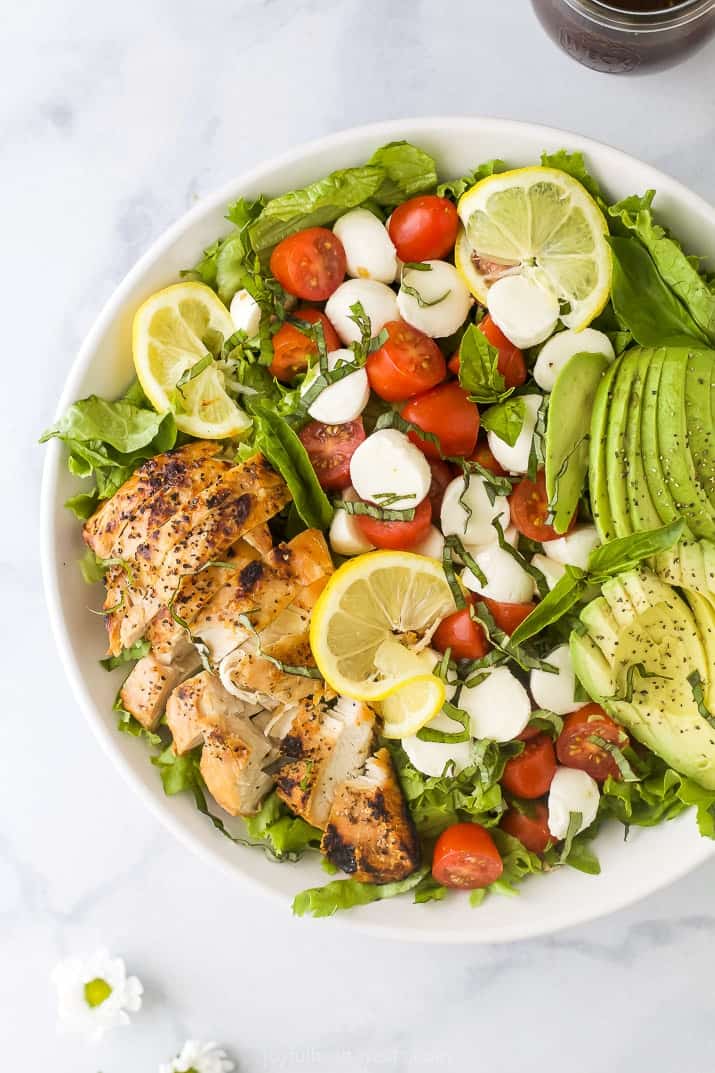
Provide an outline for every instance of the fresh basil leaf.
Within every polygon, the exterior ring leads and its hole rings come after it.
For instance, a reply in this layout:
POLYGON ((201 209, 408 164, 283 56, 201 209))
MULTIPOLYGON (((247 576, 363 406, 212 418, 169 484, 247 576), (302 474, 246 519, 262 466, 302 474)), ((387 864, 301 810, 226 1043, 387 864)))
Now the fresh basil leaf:
POLYGON ((513 644, 520 645, 563 617, 577 605, 588 588, 589 584, 587 575, 576 567, 567 567, 567 571, 558 581, 554 587, 514 631, 511 638, 513 644))
POLYGON ((481 416, 481 427, 487 431, 491 431, 510 446, 514 446, 522 429, 526 410, 523 398, 519 397, 512 397, 485 410, 481 416))
POLYGON ((298 513, 307 526, 322 529, 328 528, 333 515, 331 504, 320 485, 306 451, 297 435, 282 418, 273 413, 267 404, 261 403, 252 407, 255 425, 255 445, 283 477, 292 495, 298 513))
POLYGON ((334 880, 322 887, 308 889, 295 896, 293 903, 293 913, 297 916, 302 916, 307 913, 315 917, 328 917, 339 911, 400 895, 416 888, 427 875, 429 871, 428 866, 424 866, 403 880, 385 884, 370 884, 351 879, 334 880))
POLYGON ((655 191, 649 190, 641 197, 636 196, 625 199, 608 208, 610 216, 617 219, 642 242, 649 254, 661 279, 673 291, 709 342, 715 342, 715 295, 709 286, 707 278, 698 270, 697 262, 685 254, 680 245, 664 228, 655 223, 651 209, 655 191))
POLYGON ((611 236, 609 240, 613 257, 612 304, 620 323, 631 332, 635 341, 644 346, 659 346, 679 343, 692 344, 693 340, 708 343, 708 338, 675 294, 662 279, 650 254, 636 237, 611 236))
POLYGON ((618 537, 592 550, 588 562, 588 572, 597 577, 603 575, 611 576, 628 570, 636 566, 642 561, 668 549, 678 543, 683 534, 685 523, 681 518, 658 529, 636 533, 623 537, 618 537))
POLYGON ((384 177, 374 196, 376 203, 390 210, 404 201, 419 194, 431 192, 437 184, 436 164, 433 158, 423 150, 405 141, 398 141, 387 144, 375 151, 368 164, 383 169, 384 177))
POLYGON ((462 176, 442 183, 437 186, 436 192, 437 196, 444 197, 457 201, 466 190, 488 176, 507 170, 508 166, 502 159, 492 159, 478 166, 471 171, 466 173, 462 176))
POLYGON ((498 349, 491 344, 477 326, 473 324, 467 328, 462 338, 459 351, 460 364, 459 371, 459 382, 463 388, 476 403, 489 404, 500 402, 513 393, 513 388, 506 389, 504 376, 498 371, 498 349))
POLYGON ((549 592, 548 584, 543 573, 536 567, 516 548, 507 541, 500 520, 500 516, 496 515, 492 520, 492 526, 496 529, 499 547, 504 551, 535 581, 540 597, 545 598, 549 592))

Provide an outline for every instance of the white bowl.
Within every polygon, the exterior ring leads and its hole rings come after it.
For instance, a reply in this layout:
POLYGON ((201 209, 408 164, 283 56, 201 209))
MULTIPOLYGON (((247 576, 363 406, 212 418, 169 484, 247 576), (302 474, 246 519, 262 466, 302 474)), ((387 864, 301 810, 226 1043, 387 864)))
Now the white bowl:
MULTIPOLYGON (((303 146, 257 168, 202 201, 173 226, 138 262, 105 306, 74 362, 57 412, 90 393, 116 397, 132 379, 130 332, 134 311, 150 293, 176 280, 180 270, 194 264, 203 248, 226 230, 225 205, 239 195, 278 194, 320 177, 334 169, 363 163, 379 145, 405 137, 434 154, 442 177, 458 175, 482 161, 499 156, 515 166, 538 162, 541 151, 564 147, 585 153, 589 167, 613 199, 656 187, 658 216, 669 224, 690 252, 715 255, 715 209, 671 178, 613 148, 555 129, 497 119, 434 118, 387 122, 346 131, 303 146)), ((188 795, 165 798, 156 769, 149 764, 144 745, 116 731, 112 705, 122 674, 108 674, 96 663, 104 649, 104 630, 86 610, 88 593, 75 563, 82 551, 79 526, 62 504, 79 486, 66 471, 64 449, 56 441, 48 445, 42 489, 42 562, 47 599, 55 637, 75 694, 106 753, 157 816, 198 856, 220 864, 224 870, 280 898, 282 912, 289 913, 292 895, 307 886, 322 885, 328 878, 311 854, 296 865, 271 863, 262 852, 231 845, 196 811, 188 795)), ((467 897, 453 896, 448 902, 413 905, 409 896, 355 909, 338 917, 343 923, 384 936, 411 940, 468 943, 509 941, 546 933, 619 909, 686 873, 713 853, 713 844, 699 837, 692 812, 652 830, 633 829, 626 844, 620 824, 614 823, 599 836, 596 846, 603 872, 591 878, 568 868, 526 881, 519 899, 492 897, 479 909, 470 909, 467 897)))

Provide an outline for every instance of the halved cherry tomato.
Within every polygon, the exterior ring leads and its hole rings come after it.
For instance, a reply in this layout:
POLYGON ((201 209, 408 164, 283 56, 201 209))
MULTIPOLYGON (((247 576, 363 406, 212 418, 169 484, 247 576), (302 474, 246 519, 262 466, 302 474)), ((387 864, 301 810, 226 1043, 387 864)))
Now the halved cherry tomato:
POLYGON ((435 341, 409 324, 399 321, 390 321, 385 326, 388 337, 385 343, 368 357, 366 367, 371 387, 379 396, 387 401, 401 401, 428 390, 440 383, 446 376, 446 361, 435 341))
POLYGON ((462 609, 451 614, 441 621, 432 638, 432 646, 444 654, 449 647, 453 659, 481 659, 489 651, 490 647, 485 631, 481 625, 476 623, 471 617, 468 609, 462 609))
POLYGON ((593 735, 622 749, 629 745, 629 738, 625 731, 608 716, 601 706, 595 703, 586 705, 566 718, 562 731, 557 740, 556 750, 559 761, 563 765, 585 771, 598 781, 604 781, 609 775, 616 779, 621 776, 612 754, 598 744, 589 740, 593 735))
POLYGON ((528 812, 521 812, 514 808, 507 811, 500 823, 501 828, 509 834, 518 839, 530 852, 542 854, 554 840, 548 828, 548 809, 543 803, 539 802, 530 806, 528 812))
MULTIPOLYGON (((310 357, 318 356, 317 344, 292 323, 285 322, 273 337, 274 358, 269 367, 273 376, 280 380, 288 381, 306 370, 310 357)), ((326 347, 328 352, 338 349, 341 344, 335 330, 325 314, 316 309, 307 306, 298 308, 292 316, 313 325, 319 321, 322 325, 326 347)))
POLYGON ((517 735, 516 740, 527 742, 532 740, 541 733, 538 726, 527 725, 521 733, 517 735))
POLYGON ((354 515, 355 520, 368 541, 378 548, 398 550, 407 549, 420 541, 427 535, 431 522, 431 507, 429 498, 425 498, 416 509, 414 518, 410 521, 385 521, 366 515, 354 515))
POLYGON ((510 793, 518 797, 529 799, 541 797, 547 792, 556 771, 556 759, 554 747, 550 737, 546 733, 541 733, 526 744, 523 752, 507 761, 501 781, 504 788, 510 793))
POLYGON ((350 485, 350 461, 355 450, 366 439, 362 419, 358 418, 353 421, 338 425, 330 425, 313 420, 299 432, 299 437, 305 448, 322 487, 329 490, 342 490, 350 485))
POLYGON ((404 262, 413 262, 443 258, 451 251, 455 244, 459 222, 457 209, 450 200, 433 195, 423 195, 412 198, 398 206, 391 215, 388 227, 388 231, 397 251, 398 257, 404 262))
MULTIPOLYGON (((500 330, 488 314, 478 323, 478 328, 498 351, 497 367, 498 371, 504 378, 506 388, 518 387, 525 382, 527 375, 526 366, 522 351, 512 343, 500 330)), ((460 367, 460 358, 458 352, 450 359, 449 368, 453 373, 458 374, 460 367)))
MULTIPOLYGON (((401 410, 403 417, 423 430, 434 434, 439 440, 442 456, 470 456, 475 447, 479 428, 479 410, 455 380, 438 386, 429 391, 410 400, 401 410)), ((435 445, 413 433, 409 433, 410 439, 430 458, 440 458, 440 453, 435 445)))
POLYGON ((432 479, 428 495, 430 501, 432 513, 432 522, 439 525, 442 500, 447 486, 453 478, 452 471, 447 463, 439 459, 430 459, 429 463, 432 475, 432 479))
POLYGON ((435 845, 432 866, 432 875, 441 885, 462 889, 474 889, 486 887, 500 877, 503 871, 503 862, 495 844, 486 829, 475 823, 458 823, 446 829, 439 837, 435 845))
POLYGON ((288 293, 307 301, 324 301, 335 291, 344 278, 346 271, 346 255, 341 242, 328 228, 312 227, 296 233, 282 240, 273 250, 270 260, 270 271, 288 293))
POLYGON ((498 476, 505 476, 506 472, 497 461, 490 449, 486 440, 479 440, 469 460, 477 462, 484 468, 498 476))
MULTIPOLYGON (((517 484, 509 498, 512 522, 523 535, 535 541, 545 542, 559 538, 562 534, 557 533, 547 520, 549 516, 548 496, 546 490, 544 469, 540 469, 534 482, 525 477, 517 484)), ((576 523, 576 513, 568 526, 568 532, 576 523)))
POLYGON ((480 596, 479 599, 483 601, 490 611, 498 627, 508 634, 513 633, 516 629, 534 609, 536 605, 532 603, 511 603, 497 601, 487 597, 480 596))

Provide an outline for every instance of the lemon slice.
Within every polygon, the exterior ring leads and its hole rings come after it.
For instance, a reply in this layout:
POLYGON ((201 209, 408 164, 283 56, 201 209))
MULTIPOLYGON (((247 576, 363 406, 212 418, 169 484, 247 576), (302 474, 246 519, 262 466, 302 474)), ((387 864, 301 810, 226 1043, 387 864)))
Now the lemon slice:
POLYGON ((354 558, 339 568, 333 575, 316 603, 311 619, 310 640, 316 663, 326 681, 339 694, 363 701, 381 700, 412 677, 424 676, 429 667, 424 654, 414 663, 408 650, 433 632, 439 622, 455 608, 453 597, 440 563, 409 552, 379 551, 354 558), (402 664, 390 646, 381 648, 389 640, 407 653, 402 664))
POLYGON ((489 284, 505 273, 526 272, 544 275, 565 309, 560 318, 566 326, 578 330, 586 327, 605 306, 610 294, 612 262, 606 236, 608 229, 605 218, 596 203, 579 182, 560 170, 546 167, 528 167, 490 176, 477 183, 462 195, 457 207, 464 230, 460 232, 455 252, 455 264, 475 297, 486 305, 489 284))
POLYGON ((213 363, 177 388, 179 379, 210 353, 205 341, 211 333, 218 333, 226 340, 235 330, 229 312, 210 288, 197 282, 186 282, 167 287, 150 297, 135 314, 133 329, 133 360, 140 384, 150 402, 159 413, 174 411, 179 430, 198 438, 218 439, 242 435, 250 426, 251 420, 226 393, 223 371, 213 363))
POLYGON ((393 691, 379 706, 383 721, 383 733, 385 737, 394 739, 407 737, 415 734, 433 718, 442 709, 446 696, 444 683, 434 675, 426 674, 409 679, 393 691))

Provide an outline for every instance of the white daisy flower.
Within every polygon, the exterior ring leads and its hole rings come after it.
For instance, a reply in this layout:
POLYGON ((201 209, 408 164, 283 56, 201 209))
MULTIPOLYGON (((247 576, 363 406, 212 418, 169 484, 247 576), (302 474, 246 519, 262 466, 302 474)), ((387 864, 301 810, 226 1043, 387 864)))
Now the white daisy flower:
POLYGON ((234 1062, 229 1059, 225 1051, 214 1042, 202 1043, 195 1040, 187 1040, 179 1055, 169 1063, 160 1065, 159 1073, 231 1073, 235 1068, 234 1062))
POLYGON ((143 986, 136 976, 127 977, 123 958, 110 958, 106 949, 100 949, 88 956, 68 958, 58 964, 51 975, 57 991, 59 1027, 64 1030, 82 1033, 89 1039, 98 1040, 107 1030, 130 1022, 129 1014, 141 1009, 143 986))

